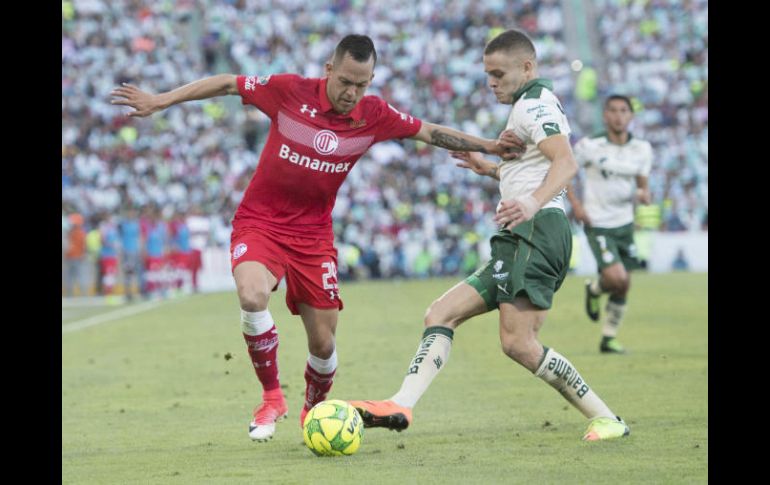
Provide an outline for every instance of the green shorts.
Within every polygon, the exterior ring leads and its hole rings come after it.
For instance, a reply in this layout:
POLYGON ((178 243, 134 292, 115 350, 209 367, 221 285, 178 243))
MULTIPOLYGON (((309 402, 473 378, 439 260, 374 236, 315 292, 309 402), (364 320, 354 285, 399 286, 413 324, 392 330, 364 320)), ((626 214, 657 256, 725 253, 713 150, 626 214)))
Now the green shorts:
POLYGON ((520 224, 511 230, 501 230, 490 239, 492 259, 465 280, 478 291, 486 303, 488 311, 497 308, 500 302, 511 302, 518 296, 526 296, 534 306, 548 310, 552 305, 553 294, 558 290, 567 274, 572 247, 572 236, 568 221, 563 211, 557 208, 547 208, 539 211, 531 221, 520 224))
POLYGON ((621 262, 627 271, 640 268, 641 264, 637 257, 637 250, 634 240, 634 229, 633 222, 616 228, 604 228, 586 227, 584 230, 593 254, 597 262, 599 273, 608 266, 621 262))

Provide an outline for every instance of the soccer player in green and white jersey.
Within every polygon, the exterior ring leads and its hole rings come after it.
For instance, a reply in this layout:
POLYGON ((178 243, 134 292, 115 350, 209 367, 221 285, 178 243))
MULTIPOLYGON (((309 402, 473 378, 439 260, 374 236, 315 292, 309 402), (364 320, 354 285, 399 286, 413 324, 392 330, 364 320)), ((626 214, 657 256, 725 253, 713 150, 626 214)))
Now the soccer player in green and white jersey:
POLYGON ((598 135, 582 138, 576 145, 574 151, 576 159, 584 169, 585 177, 582 203, 571 186, 568 195, 576 220, 582 222, 591 250, 595 257, 600 275, 598 279, 587 281, 585 289, 586 312, 591 320, 599 321, 600 295, 606 292, 610 294, 605 310, 600 349, 601 353, 624 353, 625 349, 616 339, 619 328, 627 308, 626 302, 630 284, 630 271, 640 267, 634 242, 634 205, 635 199, 644 204, 649 204, 651 199, 648 182, 652 161, 652 149, 649 142, 631 136, 628 127, 633 117, 633 107, 629 98, 620 94, 607 97, 604 108, 604 121, 607 131, 598 135))
POLYGON ((630 434, 627 425, 613 413, 586 382, 571 362, 558 352, 541 344, 536 337, 552 304, 553 294, 561 285, 567 273, 572 245, 571 231, 565 214, 564 189, 578 170, 568 139, 570 128, 561 105, 553 93, 550 81, 538 78, 535 48, 529 38, 520 31, 508 30, 487 43, 483 58, 489 84, 500 103, 513 105, 505 132, 500 136, 501 140, 516 144, 524 143, 524 153, 513 161, 504 161, 500 165, 484 159, 478 151, 468 155, 453 151, 454 157, 463 161, 457 165, 500 180, 501 199, 494 219, 501 227, 491 240, 492 259, 472 275, 447 291, 432 304, 425 315, 423 337, 398 392, 386 401, 350 401, 361 413, 366 426, 403 430, 411 424, 413 407, 448 360, 455 329, 471 317, 498 309, 500 340, 505 354, 554 388, 591 421, 582 439, 590 441, 616 438, 630 434))

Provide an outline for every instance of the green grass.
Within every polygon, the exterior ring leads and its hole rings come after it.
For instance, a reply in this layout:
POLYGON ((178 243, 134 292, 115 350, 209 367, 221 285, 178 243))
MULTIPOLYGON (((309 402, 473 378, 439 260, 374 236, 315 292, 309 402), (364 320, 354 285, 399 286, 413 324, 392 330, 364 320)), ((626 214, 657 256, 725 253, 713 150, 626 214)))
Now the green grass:
MULTIPOLYGON (((550 387, 504 356, 499 346, 496 311, 469 321, 457 330, 449 362, 415 409, 415 422, 402 434, 379 429, 366 430, 360 451, 350 458, 317 458, 303 445, 297 417, 305 394, 303 374, 307 352, 302 323, 285 309, 282 290, 272 297, 271 311, 279 327, 281 379, 289 404, 289 419, 279 424, 273 441, 255 444, 247 438, 247 424, 261 394, 240 333, 238 304, 234 292, 196 296, 118 320, 62 335, 62 483, 301 483, 706 483, 708 479, 708 395, 707 274, 634 275, 626 319, 619 336, 631 353, 622 357, 598 354, 600 325, 589 322, 583 311, 583 279, 571 276, 562 287, 540 335, 542 342, 566 355, 609 406, 629 423, 633 434, 621 440, 588 444, 580 440, 587 421, 550 387)), ((346 305, 339 322, 337 344, 340 364, 331 399, 383 399, 395 393, 422 334, 422 316, 428 304, 454 283, 455 279, 403 283, 375 282, 343 285, 342 296, 346 305)))

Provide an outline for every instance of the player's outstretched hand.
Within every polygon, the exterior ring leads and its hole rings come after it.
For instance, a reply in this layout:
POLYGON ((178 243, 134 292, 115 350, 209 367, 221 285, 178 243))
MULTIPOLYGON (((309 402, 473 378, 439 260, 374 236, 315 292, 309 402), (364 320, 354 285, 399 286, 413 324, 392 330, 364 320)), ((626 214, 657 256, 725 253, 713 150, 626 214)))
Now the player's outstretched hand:
POLYGON ((491 175, 496 173, 497 165, 485 159, 480 152, 451 151, 450 153, 452 157, 460 161, 456 166, 469 169, 480 175, 491 175))
POLYGON ((155 95, 145 92, 134 86, 123 82, 122 85, 112 91, 111 96, 119 99, 112 99, 110 104, 117 105, 123 105, 132 107, 136 110, 127 114, 128 116, 135 117, 144 117, 148 116, 162 108, 155 95))
POLYGON ((519 224, 527 221, 533 218, 535 214, 539 209, 540 205, 532 195, 506 200, 501 200, 497 207, 496 214, 494 218, 495 223, 499 225, 504 225, 506 229, 512 228, 519 224))

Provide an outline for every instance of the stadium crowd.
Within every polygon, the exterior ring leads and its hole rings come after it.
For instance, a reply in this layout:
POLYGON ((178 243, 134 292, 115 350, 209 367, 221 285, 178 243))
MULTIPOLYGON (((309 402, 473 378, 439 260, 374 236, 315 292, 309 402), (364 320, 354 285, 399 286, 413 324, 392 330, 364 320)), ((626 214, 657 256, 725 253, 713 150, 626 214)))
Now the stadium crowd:
MULTIPOLYGON (((454 126, 472 133, 494 138, 507 119, 509 106, 496 104, 480 65, 480 55, 487 40, 509 27, 523 28, 535 41, 542 76, 551 79, 567 113, 576 112, 575 77, 564 36, 565 16, 559 0, 451 0, 438 10, 433 0, 392 0, 388 2, 337 0, 321 11, 300 0, 185 0, 150 2, 138 0, 80 0, 62 2, 62 226, 63 260, 70 261, 72 231, 78 227, 107 246, 111 230, 142 212, 176 228, 190 215, 200 227, 197 246, 229 247, 230 220, 252 175, 268 130, 268 118, 256 110, 243 108, 236 97, 181 105, 147 119, 134 120, 109 102, 109 91, 124 81, 158 93, 217 72, 256 74, 294 72, 316 78, 339 38, 350 32, 364 32, 375 40, 379 59, 370 93, 382 96, 397 108, 430 121, 454 126)), ((654 203, 662 212, 651 224, 660 230, 705 230, 708 205, 707 0, 595 1, 601 53, 607 67, 600 75, 594 104, 611 92, 629 93, 638 105, 633 133, 652 142, 656 156, 650 180, 654 203)), ((479 266, 479 248, 495 230, 490 217, 499 197, 495 181, 455 167, 447 152, 407 141, 375 145, 360 161, 340 190, 334 214, 341 277, 416 277, 467 272, 479 266)), ((161 254, 173 253, 175 228, 162 237, 161 254)), ((597 128, 573 123, 573 142, 597 128)), ((146 242, 149 225, 141 227, 146 242)))

